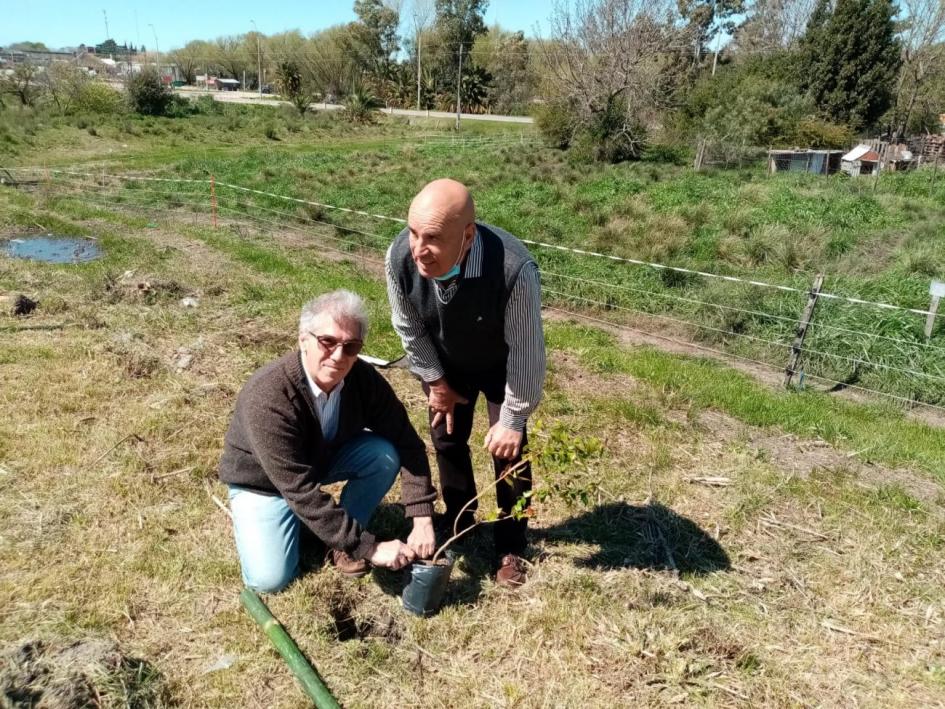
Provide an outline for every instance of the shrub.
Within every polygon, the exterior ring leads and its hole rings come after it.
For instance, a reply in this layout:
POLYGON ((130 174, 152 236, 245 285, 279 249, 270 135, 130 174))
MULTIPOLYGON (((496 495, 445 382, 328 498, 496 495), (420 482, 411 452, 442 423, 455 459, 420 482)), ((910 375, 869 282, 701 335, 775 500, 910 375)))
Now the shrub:
POLYGON ((105 115, 118 114, 124 109, 124 102, 121 94, 104 83, 97 81, 88 81, 79 88, 75 96, 74 107, 77 112, 105 115))
POLYGON ((558 99, 539 106, 535 109, 534 114, 535 123, 546 143, 551 147, 562 149, 567 149, 573 140, 577 121, 574 109, 566 100, 558 99))
POLYGON ((369 123, 373 122, 374 116, 374 110, 380 105, 377 99, 364 87, 355 87, 348 95, 345 100, 344 107, 345 117, 350 121, 357 123, 369 123))
POLYGON ((279 140, 278 133, 275 126, 270 123, 265 126, 264 133, 266 138, 270 140, 277 141, 279 140))
POLYGON ((283 62, 278 65, 276 75, 276 84, 281 95, 285 97, 296 109, 300 115, 304 115, 312 102, 314 93, 310 82, 307 77, 303 75, 298 65, 293 62, 283 62))
POLYGON ((195 114, 198 112, 194 105, 193 101, 186 97, 177 95, 172 93, 166 109, 164 115, 168 117, 177 118, 184 118, 195 114))
POLYGON ((198 114, 213 115, 218 115, 223 113, 223 107, 222 103, 218 102, 211 95, 201 95, 192 102, 193 111, 198 114))
POLYGON ((173 100, 173 94, 162 82, 156 71, 150 68, 146 68, 128 78, 126 86, 129 104, 134 112, 144 115, 160 116, 165 115, 173 100))
POLYGON ((846 148, 852 143, 854 136, 853 132, 848 126, 833 123, 829 121, 814 117, 808 117, 799 121, 793 133, 793 144, 801 146, 807 146, 815 148, 846 148))

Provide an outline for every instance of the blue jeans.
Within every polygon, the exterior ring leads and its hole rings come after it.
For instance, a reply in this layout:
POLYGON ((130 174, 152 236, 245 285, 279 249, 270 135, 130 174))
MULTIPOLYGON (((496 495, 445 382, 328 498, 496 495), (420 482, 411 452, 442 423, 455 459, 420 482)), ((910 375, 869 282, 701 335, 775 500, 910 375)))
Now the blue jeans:
MULTIPOLYGON (((237 547, 244 584, 260 592, 272 593, 283 590, 298 574, 300 521, 281 496, 263 495, 231 484, 229 488, 229 498, 237 547)), ((348 480, 340 496, 340 505, 363 526, 367 525, 374 511, 391 487, 400 469, 399 455, 393 445, 385 439, 372 433, 364 433, 342 446, 331 464, 328 476, 321 485, 348 480)))

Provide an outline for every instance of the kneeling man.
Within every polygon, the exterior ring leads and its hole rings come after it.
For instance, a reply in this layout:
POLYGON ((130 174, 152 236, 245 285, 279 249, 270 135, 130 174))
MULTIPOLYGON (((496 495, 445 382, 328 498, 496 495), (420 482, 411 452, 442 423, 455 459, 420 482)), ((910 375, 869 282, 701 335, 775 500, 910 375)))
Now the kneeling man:
POLYGON ((242 388, 226 438, 218 476, 227 485, 244 584, 262 592, 282 590, 298 573, 300 528, 303 524, 328 546, 330 559, 341 572, 352 577, 367 574, 370 564, 397 570, 417 558, 432 555, 434 542, 432 512, 435 495, 424 444, 412 426, 404 408, 385 379, 357 357, 367 332, 367 315, 361 297, 341 289, 316 298, 303 307, 299 325, 299 348, 256 371, 242 388), (400 540, 380 541, 365 529, 374 511, 392 485, 402 466, 402 502, 414 525, 405 545, 400 540), (338 503, 321 486, 347 480, 338 503))

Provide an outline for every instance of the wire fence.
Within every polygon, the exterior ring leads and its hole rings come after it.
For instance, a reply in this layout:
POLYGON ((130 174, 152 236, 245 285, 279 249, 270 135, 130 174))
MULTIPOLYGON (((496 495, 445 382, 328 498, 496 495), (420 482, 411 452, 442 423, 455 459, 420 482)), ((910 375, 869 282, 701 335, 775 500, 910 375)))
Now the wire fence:
MULTIPOLYGON (((551 310, 769 369, 772 373, 785 370, 791 352, 796 349, 801 359, 794 372, 801 387, 816 380, 832 388, 867 392, 904 405, 945 411, 945 333, 938 314, 912 303, 864 298, 857 294, 823 290, 817 294, 817 310, 798 346, 798 319, 812 292, 802 283, 781 283, 744 276, 710 272, 524 238, 542 270, 544 304, 551 310), (938 327, 928 339, 923 328, 928 320, 938 327)), ((0 181, 29 189, 51 209, 62 199, 81 209, 113 211, 136 210, 157 218, 239 230, 267 238, 293 234, 337 255, 356 258, 380 271, 387 247, 406 222, 403 218, 291 195, 279 194, 215 179, 110 173, 106 171, 34 168, 0 168, 0 181)))

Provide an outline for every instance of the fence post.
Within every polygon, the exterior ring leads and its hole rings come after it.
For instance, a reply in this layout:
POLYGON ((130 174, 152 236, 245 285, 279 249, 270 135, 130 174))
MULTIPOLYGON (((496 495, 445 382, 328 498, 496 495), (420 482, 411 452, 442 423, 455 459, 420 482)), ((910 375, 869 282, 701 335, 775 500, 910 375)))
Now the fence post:
POLYGON ((925 333, 926 341, 930 340, 932 334, 937 313, 941 299, 945 293, 945 283, 939 281, 933 280, 930 289, 931 300, 925 328, 925 333))
POLYGON ((789 361, 785 373, 785 379, 784 384, 785 388, 789 388, 796 373, 801 356, 803 345, 818 299, 822 286, 824 278, 823 274, 817 274, 809 294, 808 301, 802 314, 796 330, 794 342, 792 343, 789 361))
POLYGON ((703 164, 705 155, 706 144, 706 140, 707 139, 703 138, 698 145, 694 163, 694 170, 699 172, 702 168, 703 164))
POLYGON ((215 179, 213 174, 210 175, 210 192, 211 200, 212 222, 213 228, 217 229, 217 203, 215 191, 215 179))

